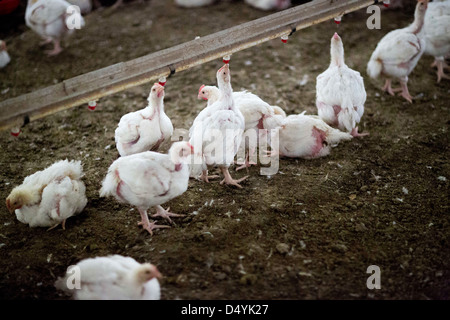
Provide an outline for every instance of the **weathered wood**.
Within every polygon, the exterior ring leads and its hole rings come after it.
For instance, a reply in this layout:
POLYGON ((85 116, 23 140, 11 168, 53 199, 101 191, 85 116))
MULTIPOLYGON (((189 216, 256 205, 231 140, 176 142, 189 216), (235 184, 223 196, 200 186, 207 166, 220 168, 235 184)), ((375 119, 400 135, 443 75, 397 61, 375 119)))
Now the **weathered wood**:
POLYGON ((0 102, 0 130, 10 128, 23 123, 24 117, 28 116, 31 121, 41 118, 49 114, 86 103, 131 87, 144 84, 164 76, 168 76, 174 72, 179 72, 196 66, 248 48, 281 36, 359 9, 372 4, 374 0, 317 0, 276 13, 212 34, 185 43, 125 62, 116 64, 69 79, 55 85, 0 102))

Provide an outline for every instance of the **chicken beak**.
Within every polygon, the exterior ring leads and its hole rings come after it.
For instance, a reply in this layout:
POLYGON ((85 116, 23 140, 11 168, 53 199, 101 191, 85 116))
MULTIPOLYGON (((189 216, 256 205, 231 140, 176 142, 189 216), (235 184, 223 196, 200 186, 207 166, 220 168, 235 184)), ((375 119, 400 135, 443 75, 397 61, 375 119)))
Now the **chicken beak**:
POLYGON ((10 213, 14 213, 16 208, 14 208, 11 204, 10 199, 6 199, 6 205, 10 213))
POLYGON ((159 271, 156 266, 155 266, 152 273, 153 278, 161 279, 163 277, 162 275, 159 271))
POLYGON ((227 64, 224 65, 224 66, 219 69, 219 73, 220 72, 223 70, 228 70, 229 69, 229 65, 227 64))
POLYGON ((162 86, 158 88, 157 89, 157 97, 160 98, 164 93, 164 87, 162 86))

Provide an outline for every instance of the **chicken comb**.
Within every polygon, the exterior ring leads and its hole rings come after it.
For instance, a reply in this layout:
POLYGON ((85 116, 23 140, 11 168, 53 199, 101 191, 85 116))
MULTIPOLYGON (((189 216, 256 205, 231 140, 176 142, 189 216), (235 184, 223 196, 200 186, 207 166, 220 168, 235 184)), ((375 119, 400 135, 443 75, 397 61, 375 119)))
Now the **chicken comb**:
POLYGON ((199 89, 199 94, 201 91, 205 86, 205 83, 204 85, 203 83, 199 89))

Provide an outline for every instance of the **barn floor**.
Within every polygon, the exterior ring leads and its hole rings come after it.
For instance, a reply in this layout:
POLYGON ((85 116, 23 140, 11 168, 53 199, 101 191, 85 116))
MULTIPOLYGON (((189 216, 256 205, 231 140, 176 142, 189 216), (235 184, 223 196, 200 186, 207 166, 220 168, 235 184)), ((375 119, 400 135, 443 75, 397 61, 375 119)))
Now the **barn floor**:
MULTIPOLYGON (((429 67, 433 59, 424 55, 410 77, 410 92, 415 97, 414 104, 381 93, 382 82, 369 79, 365 71, 367 62, 379 39, 390 30, 407 25, 412 19, 412 12, 382 11, 382 30, 367 30, 365 9, 345 16, 339 28, 332 21, 295 32, 286 45, 277 39, 232 55, 231 62, 233 90, 249 89, 270 103, 279 105, 289 114, 305 111, 315 115, 315 79, 329 64, 329 40, 336 30, 344 41, 347 64, 363 74, 368 95, 360 130, 371 135, 340 144, 328 157, 316 160, 281 159, 279 173, 270 177, 259 175, 259 167, 252 167, 242 189, 190 180, 188 192, 166 204, 175 212, 187 215, 169 229, 157 230, 152 237, 136 225, 140 218, 137 210, 109 198, 99 198, 98 190, 110 164, 118 155, 114 142, 114 130, 122 114, 145 107, 151 83, 101 99, 94 113, 84 106, 57 113, 27 125, 18 139, 3 131, 0 135, 0 198, 4 199, 28 175, 64 158, 82 160, 89 201, 83 213, 67 220, 66 229, 31 228, 17 221, 4 205, 0 207, 0 299, 68 299, 52 286, 57 277, 63 275, 68 266, 86 258, 114 254, 131 256, 140 262, 149 261, 157 265, 164 277, 161 283, 162 299, 448 299, 450 291, 449 150, 449 110, 450 80, 436 84, 436 72, 429 67), (381 271, 381 290, 369 290, 366 285, 369 265, 378 265, 381 271)), ((12 60, 8 67, 0 71, 0 101, 11 98, 99 68, 138 57, 266 15, 239 2, 192 10, 177 8, 172 1, 150 1, 145 4, 131 3, 112 14, 97 10, 86 17, 87 26, 63 43, 65 50, 58 57, 48 58, 37 44, 41 40, 29 30, 6 38, 12 60)), ((215 73, 222 63, 214 61, 171 76, 166 86, 165 109, 176 128, 189 129, 194 117, 206 104, 196 98, 199 85, 215 83, 215 73)), ((244 170, 232 175, 240 178, 246 174, 244 170)))

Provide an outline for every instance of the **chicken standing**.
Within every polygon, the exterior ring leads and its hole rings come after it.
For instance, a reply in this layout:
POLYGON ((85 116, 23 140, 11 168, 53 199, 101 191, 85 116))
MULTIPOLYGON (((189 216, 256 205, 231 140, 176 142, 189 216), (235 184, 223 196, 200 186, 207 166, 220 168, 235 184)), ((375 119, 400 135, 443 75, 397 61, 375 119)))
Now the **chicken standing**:
POLYGON ((148 106, 144 109, 126 114, 121 118, 115 133, 116 146, 121 156, 129 155, 145 151, 156 151, 162 143, 169 141, 173 132, 173 126, 171 121, 165 113, 164 108, 164 87, 156 82, 152 87, 148 99, 148 106))
MULTIPOLYGON (((271 156, 276 156, 295 157, 307 159, 312 159, 327 156, 330 152, 332 147, 335 147, 340 141, 351 140, 352 136, 350 133, 342 132, 329 126, 321 119, 317 116, 305 115, 304 113, 297 115, 291 115, 284 119, 277 117, 271 117, 263 121, 268 122, 278 122, 278 127, 275 135, 276 137, 271 145, 272 151, 267 153, 271 156), (278 140, 278 144, 274 143, 278 140)), ((266 123, 266 127, 277 127, 272 123, 266 123)))
POLYGON ((364 104, 366 100, 366 92, 364 86, 364 82, 359 72, 353 70, 346 65, 344 61, 344 49, 342 41, 336 32, 331 39, 331 60, 329 68, 317 77, 316 88, 316 103, 319 117, 331 126, 336 127, 343 131, 349 132, 355 137, 367 135, 358 133, 358 129, 357 124, 359 123, 364 112, 364 104))
POLYGON ((7 51, 6 42, 2 40, 0 40, 0 68, 4 68, 10 61, 11 60, 9 55, 7 51))
POLYGON ((292 5, 291 4, 291 0, 245 0, 246 3, 251 6, 261 10, 267 10, 265 11, 272 10, 282 10, 287 8, 292 5))
POLYGON ((375 79, 381 75, 387 78, 383 90, 394 96, 396 91, 401 91, 401 95, 409 102, 412 103, 412 98, 407 87, 408 77, 417 64, 425 49, 424 19, 427 8, 428 0, 418 0, 415 12, 415 18, 413 23, 405 28, 392 31, 387 34, 381 39, 371 57, 367 67, 367 72, 369 76, 375 79), (392 89, 391 84, 391 78, 398 78, 402 87, 399 89, 392 89))
POLYGON ((226 64, 218 70, 216 74, 220 95, 219 99, 207 107, 198 115, 190 129, 190 142, 196 151, 195 162, 191 167, 191 175, 197 177, 201 173, 200 179, 206 182, 211 178, 216 176, 208 176, 208 166, 218 166, 225 178, 220 182, 243 188, 238 184, 249 176, 237 180, 233 179, 228 170, 229 166, 234 162, 234 158, 237 153, 242 140, 242 135, 245 128, 245 121, 243 115, 235 105, 233 95, 229 65, 226 64))
POLYGON ((85 186, 81 179, 83 175, 81 161, 76 161, 60 160, 44 170, 35 173, 25 178, 22 184, 18 187, 14 188, 6 200, 6 205, 11 212, 15 212, 17 219, 21 222, 27 224, 31 227, 51 227, 49 230, 61 224, 64 230, 66 219, 81 212, 87 204, 87 199, 85 195, 85 186))
MULTIPOLYGON (((286 118, 286 113, 278 106, 272 106, 253 93, 246 91, 242 91, 238 92, 233 92, 232 96, 235 104, 241 112, 244 117, 245 123, 245 130, 243 136, 250 136, 252 130, 256 130, 256 137, 264 139, 267 134, 267 131, 263 124, 263 118, 271 116, 276 114, 286 118)), ((208 100, 208 107, 218 100, 220 96, 220 90, 215 86, 208 86, 202 85, 199 90, 198 99, 208 100)), ((255 163, 250 161, 250 158, 254 153, 256 149, 255 141, 249 141, 249 150, 245 156, 245 160, 241 166, 235 169, 237 170, 249 167, 255 163)), ((202 112, 211 113, 211 109, 205 108, 199 115, 196 119, 196 121, 203 120, 204 115, 202 112)), ((242 143, 245 149, 245 139, 242 143)))
POLYGON ((429 4, 425 17, 424 24, 426 44, 425 54, 433 56, 435 60, 432 65, 437 67, 437 82, 439 83, 442 78, 450 79, 450 77, 444 73, 444 68, 448 68, 448 66, 445 62, 445 56, 450 54, 450 0, 438 2, 435 1, 429 4))
POLYGON ((73 5, 64 0, 28 0, 25 16, 26 25, 45 40, 42 45, 52 42, 54 46, 53 50, 47 51, 48 56, 53 56, 58 54, 63 50, 60 45, 60 42, 62 38, 73 33, 75 29, 84 27, 85 23, 84 19, 79 12, 74 12, 67 8, 73 5))
POLYGON ((152 230, 158 228, 168 228, 168 226, 155 225, 155 222, 149 222, 147 211, 150 207, 155 207, 157 213, 151 216, 154 217, 160 216, 170 221, 170 216, 183 216, 169 212, 170 208, 166 210, 161 207, 162 204, 182 194, 187 190, 189 177, 189 168, 188 164, 190 156, 193 151, 192 146, 187 142, 174 142, 167 155, 151 151, 143 152, 119 158, 112 163, 104 180, 100 192, 100 197, 113 196, 120 202, 127 203, 137 207, 142 219, 139 224, 151 234, 153 234, 152 230))
POLYGON ((160 300, 160 285, 157 279, 162 277, 157 267, 149 263, 140 264, 134 258, 117 255, 111 255, 104 257, 98 257, 85 259, 81 261, 74 266, 69 267, 64 277, 59 277, 55 283, 55 287, 70 295, 76 300, 160 300))

